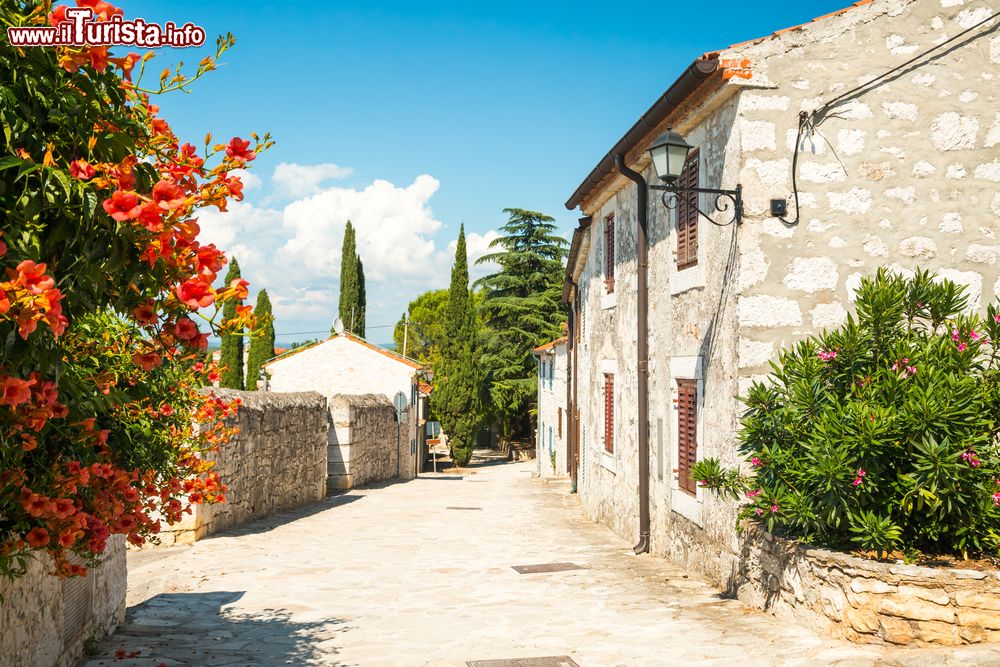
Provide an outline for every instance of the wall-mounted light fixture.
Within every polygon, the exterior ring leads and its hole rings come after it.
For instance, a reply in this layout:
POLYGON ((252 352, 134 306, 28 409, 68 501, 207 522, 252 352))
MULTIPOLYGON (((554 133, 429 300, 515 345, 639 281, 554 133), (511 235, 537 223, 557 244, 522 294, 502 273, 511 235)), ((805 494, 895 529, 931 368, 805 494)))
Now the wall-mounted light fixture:
POLYGON ((718 223, 694 204, 698 212, 716 225, 725 226, 734 222, 738 225, 742 222, 743 212, 742 187, 739 183, 734 190, 689 187, 677 185, 677 180, 681 176, 688 154, 693 147, 679 134, 669 128, 654 141, 649 150, 656 173, 664 185, 649 184, 650 189, 663 191, 662 202, 669 209, 675 209, 679 202, 678 196, 687 193, 700 193, 715 195, 715 208, 717 212, 732 212, 732 217, 728 222, 718 223))

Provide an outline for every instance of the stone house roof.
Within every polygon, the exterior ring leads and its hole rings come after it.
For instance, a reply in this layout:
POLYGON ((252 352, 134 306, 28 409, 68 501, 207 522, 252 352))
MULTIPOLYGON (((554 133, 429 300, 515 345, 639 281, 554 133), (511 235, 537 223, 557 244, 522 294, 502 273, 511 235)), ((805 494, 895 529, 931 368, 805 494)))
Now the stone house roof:
POLYGON ((286 359, 301 352, 339 337, 344 338, 381 354, 395 361, 415 369, 420 369, 424 367, 421 363, 397 353, 375 345, 362 338, 349 333, 331 335, 326 339, 292 349, 265 362, 264 367, 278 361, 286 359))

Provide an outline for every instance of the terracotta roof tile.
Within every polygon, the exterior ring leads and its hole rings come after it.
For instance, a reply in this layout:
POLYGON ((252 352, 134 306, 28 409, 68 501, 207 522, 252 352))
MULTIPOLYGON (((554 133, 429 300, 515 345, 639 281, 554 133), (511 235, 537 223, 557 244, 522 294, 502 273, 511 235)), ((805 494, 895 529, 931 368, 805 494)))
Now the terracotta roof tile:
POLYGON ((561 337, 537 347, 533 348, 533 352, 539 353, 540 352, 544 352, 557 346, 565 343, 569 340, 567 336, 563 336, 561 337))
POLYGON ((731 49, 746 45, 759 43, 770 38, 779 36, 785 33, 802 29, 810 23, 814 23, 831 17, 838 16, 859 7, 870 4, 872 0, 860 0, 847 7, 835 11, 812 19, 808 22, 792 26, 778 30, 768 35, 755 38, 730 45, 728 48, 731 49))

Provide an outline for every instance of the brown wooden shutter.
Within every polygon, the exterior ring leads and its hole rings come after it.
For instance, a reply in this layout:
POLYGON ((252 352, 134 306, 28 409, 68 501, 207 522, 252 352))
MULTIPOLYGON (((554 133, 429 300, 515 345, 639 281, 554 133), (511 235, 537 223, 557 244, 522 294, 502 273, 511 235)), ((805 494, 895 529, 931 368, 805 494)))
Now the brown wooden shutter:
POLYGON ((557 437, 562 438, 562 432, 563 412, 562 407, 558 408, 557 432, 557 437))
POLYGON ((614 292, 615 266, 615 226, 614 215, 610 213, 605 220, 605 274, 606 290, 608 294, 614 292))
POLYGON ((691 494, 696 494, 697 482, 690 476, 691 469, 697 461, 697 380, 677 379, 678 397, 678 484, 681 489, 691 494))
POLYGON ((604 374, 605 386, 605 425, 604 442, 605 450, 610 453, 614 450, 614 374, 604 374))
MULTIPOLYGON (((698 192, 683 192, 678 194, 677 221, 677 249, 676 264, 678 269, 685 268, 697 264, 698 232, 698 192)), ((697 150, 693 150, 689 155, 677 183, 678 187, 685 188, 699 188, 699 162, 697 150)))

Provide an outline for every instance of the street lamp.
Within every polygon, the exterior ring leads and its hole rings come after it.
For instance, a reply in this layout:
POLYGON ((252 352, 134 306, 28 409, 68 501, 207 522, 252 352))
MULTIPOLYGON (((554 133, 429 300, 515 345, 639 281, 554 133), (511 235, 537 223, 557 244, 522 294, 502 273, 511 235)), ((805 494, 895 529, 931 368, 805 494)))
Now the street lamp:
POLYGON ((734 190, 702 188, 676 185, 682 173, 688 154, 693 147, 678 133, 669 128, 657 138, 649 149, 655 172, 664 185, 649 184, 650 189, 663 191, 662 202, 669 209, 677 208, 679 201, 679 196, 688 193, 702 193, 715 195, 715 208, 717 212, 728 212, 732 207, 732 217, 727 223, 719 223, 698 208, 696 196, 685 200, 711 222, 719 226, 726 226, 735 222, 738 226, 742 221, 743 210, 742 187, 739 183, 734 190))

